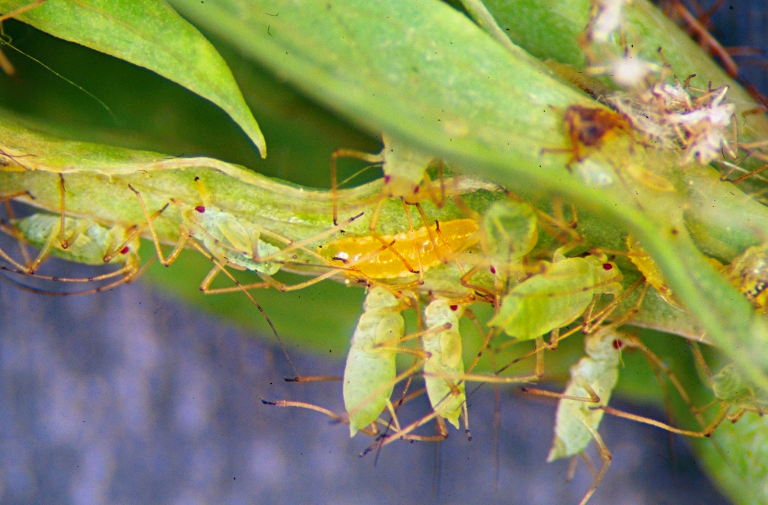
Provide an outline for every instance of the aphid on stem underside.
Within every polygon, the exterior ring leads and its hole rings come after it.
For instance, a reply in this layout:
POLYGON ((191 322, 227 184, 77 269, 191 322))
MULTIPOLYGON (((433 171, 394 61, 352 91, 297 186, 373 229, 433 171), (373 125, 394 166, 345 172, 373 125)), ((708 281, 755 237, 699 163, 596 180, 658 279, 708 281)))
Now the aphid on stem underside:
MULTIPOLYGON (((37 213, 21 219, 14 219, 9 199, 27 196, 33 199, 29 192, 25 191, 0 198, 6 202, 6 208, 10 221, 1 225, 0 230, 18 240, 23 260, 18 262, 0 248, 0 256, 11 266, 0 266, 2 270, 43 280, 76 283, 91 283, 120 278, 107 284, 83 291, 63 292, 38 289, 9 280, 20 287, 31 291, 54 296, 83 295, 104 291, 132 281, 142 273, 145 267, 140 267, 139 252, 139 235, 147 225, 125 227, 117 225, 109 227, 86 218, 66 218, 66 190, 63 176, 59 175, 60 215, 37 213), (50 256, 95 266, 113 262, 124 264, 119 270, 90 277, 81 278, 41 275, 36 273, 39 268, 50 256), (28 244, 39 249, 38 257, 30 259, 23 244, 28 244)), ((164 211, 165 206, 149 217, 150 221, 155 219, 164 211)))

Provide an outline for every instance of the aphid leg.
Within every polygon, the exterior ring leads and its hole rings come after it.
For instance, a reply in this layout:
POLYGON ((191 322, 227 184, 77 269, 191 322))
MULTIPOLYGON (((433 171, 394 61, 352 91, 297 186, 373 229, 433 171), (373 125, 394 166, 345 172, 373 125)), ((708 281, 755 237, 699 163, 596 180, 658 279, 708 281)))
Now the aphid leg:
POLYGON ((267 322, 283 352, 287 360, 294 372, 296 377, 301 377, 296 367, 291 359, 283 342, 274 325, 269 317, 261 306, 246 289, 244 289, 240 283, 217 259, 194 240, 189 240, 189 236, 185 236, 184 230, 181 230, 182 237, 179 242, 182 244, 188 242, 204 256, 214 263, 216 268, 222 271, 233 283, 242 288, 241 290, 249 299, 267 322))
MULTIPOLYGON (((671 5, 674 10, 682 19, 688 27, 691 34, 699 39, 700 44, 705 51, 708 49, 720 59, 723 66, 730 77, 735 78, 738 74, 738 67, 729 53, 709 32, 700 19, 693 15, 680 0, 672 0, 671 5)), ((712 10, 718 7, 718 1, 709 12, 705 14, 707 19, 712 10)))
POLYGON ((727 418, 728 412, 727 408, 722 409, 717 415, 703 430, 699 431, 686 430, 677 428, 653 419, 625 412, 606 406, 598 406, 597 408, 601 409, 609 414, 644 424, 647 424, 677 434, 697 438, 709 438, 717 427, 727 418))
POLYGON ((741 176, 731 181, 734 185, 756 175, 768 169, 768 164, 764 164, 756 169, 741 176))
MULTIPOLYGON (((349 420, 343 416, 339 415, 328 409, 308 403, 304 402, 284 400, 271 401, 265 399, 261 399, 262 403, 266 405, 282 407, 294 407, 303 408, 321 413, 331 418, 332 422, 348 424, 349 420)), ((377 432, 373 431, 370 427, 365 427, 358 430, 369 436, 376 436, 377 432)))
POLYGON ((589 431, 595 441, 602 460, 603 464, 599 472, 595 477, 591 486, 578 505, 585 505, 596 490, 606 473, 611 464, 612 458, 611 454, 598 432, 587 423, 584 423, 585 428, 589 431))
POLYGON ((601 400, 600 398, 591 386, 585 381, 576 381, 576 383, 586 391, 589 396, 576 396, 564 394, 536 388, 526 387, 522 387, 521 390, 523 393, 550 398, 561 399, 581 402, 598 404, 601 400))
MULTIPOLYGON (((386 200, 386 196, 385 198, 380 199, 373 211, 369 225, 369 233, 397 257, 410 273, 423 275, 422 274, 421 270, 415 270, 409 263, 406 258, 393 247, 393 244, 384 239, 376 230, 382 207, 386 200)), ((411 222, 409 229, 410 233, 414 231, 411 222)), ((410 214, 406 215, 410 218, 410 214)))
POLYGON ((64 236, 66 228, 65 227, 65 204, 66 192, 64 180, 63 175, 59 173, 60 205, 60 217, 59 238, 62 249, 67 249, 71 241, 73 241, 75 237, 65 238, 64 236))
MULTIPOLYGON (((141 193, 130 184, 128 186, 136 196, 146 219, 146 226, 149 228, 159 261, 166 267, 170 266, 177 258, 186 244, 191 239, 189 232, 180 228, 180 237, 169 256, 166 258, 163 253, 157 233, 152 223, 152 217, 147 208, 141 193)), ((167 208, 167 204, 162 209, 167 208)))
POLYGON ((598 329, 602 324, 628 297, 631 293, 641 285, 644 285, 636 303, 616 320, 611 323, 612 326, 617 327, 630 321, 639 312, 650 284, 649 284, 642 278, 639 279, 628 288, 618 295, 615 295, 613 300, 605 307, 595 314, 592 313, 599 297, 595 297, 585 313, 584 322, 582 326, 583 333, 588 334, 592 333, 598 329))
POLYGON ((379 154, 372 154, 355 150, 339 148, 334 151, 331 156, 331 183, 333 214, 333 224, 338 225, 338 191, 337 168, 337 158, 355 158, 373 164, 381 165, 385 159, 379 154))
POLYGON ((561 199, 557 197, 553 197, 552 202, 552 216, 535 208, 539 225, 558 242, 564 244, 562 249, 564 253, 578 246, 583 240, 582 235, 577 232, 578 222, 578 215, 575 206, 571 205, 571 220, 566 220, 563 210, 563 204, 561 199))
POLYGON ((361 457, 371 452, 400 439, 435 442, 447 439, 448 433, 446 426, 438 419, 441 419, 437 412, 434 411, 429 414, 403 428, 399 431, 390 435, 384 436, 372 445, 365 449, 360 455, 361 457), (437 419, 436 422, 438 430, 437 434, 433 436, 426 436, 414 435, 411 433, 433 419, 437 419))
POLYGON ((3 277, 3 280, 27 291, 48 296, 78 296, 94 294, 111 290, 121 285, 129 283, 143 274, 151 263, 151 261, 139 268, 137 264, 127 265, 116 271, 101 275, 84 278, 73 278, 54 276, 50 276, 35 274, 27 274, 25 271, 12 269, 0 265, 0 270, 7 271, 43 280, 55 282, 89 283, 102 281, 122 275, 120 279, 102 286, 86 290, 71 292, 65 292, 45 290, 29 286, 13 280, 7 277, 3 277))
POLYGON ((115 246, 105 255, 103 259, 105 263, 112 261, 117 255, 123 253, 128 245, 142 233, 145 228, 150 227, 152 222, 157 218, 171 205, 167 202, 163 207, 153 213, 144 224, 130 227, 125 240, 115 246))
MULTIPOLYGON (((435 205, 440 209, 444 207, 446 200, 446 192, 443 168, 444 161, 440 160, 438 166, 439 192, 439 196, 435 194, 436 189, 434 187, 428 175, 425 172, 425 184, 427 184, 430 198, 435 205)), ((457 193, 455 197, 459 199, 461 198, 457 193)))
POLYGON ((319 241, 336 233, 344 233, 344 228, 363 216, 364 212, 358 214, 351 217, 329 229, 311 237, 298 241, 294 241, 280 235, 265 230, 263 233, 285 243, 286 247, 275 253, 265 256, 258 256, 258 248, 254 248, 253 260, 259 262, 269 262, 285 256, 286 254, 295 250, 308 251, 307 246, 319 241))
MULTIPOLYGON (((414 237, 415 231, 410 211, 405 201, 401 198, 401 200, 408 224, 408 238, 416 255, 418 269, 417 272, 419 276, 419 281, 423 283, 424 268, 422 264, 420 244, 415 243, 414 237)), ((426 217, 422 213, 422 217, 425 221, 426 229, 429 239, 439 256, 439 253, 432 233, 429 227, 429 223, 426 221, 426 217)), ((412 270, 403 257, 404 265, 410 270, 412 270)), ((417 209, 421 210, 420 205, 417 209)))
MULTIPOLYGON (((10 225, 0 221, 0 230, 17 240, 22 260, 24 265, 29 265, 31 260, 26 247, 26 243, 17 229, 10 225)), ((33 200, 35 198, 26 190, 3 196, 0 196, 0 202, 4 202, 7 216, 9 222, 13 222, 15 216, 11 202, 14 198, 26 196, 33 200)), ((20 269, 25 269, 21 264, 8 257, 0 248, 0 255, 16 267, 20 269)))
POLYGON ((498 298, 497 294, 490 290, 481 286, 471 282, 472 277, 484 268, 488 268, 488 265, 482 263, 478 263, 460 277, 460 282, 463 287, 470 289, 481 296, 484 299, 496 307, 498 306, 498 298))

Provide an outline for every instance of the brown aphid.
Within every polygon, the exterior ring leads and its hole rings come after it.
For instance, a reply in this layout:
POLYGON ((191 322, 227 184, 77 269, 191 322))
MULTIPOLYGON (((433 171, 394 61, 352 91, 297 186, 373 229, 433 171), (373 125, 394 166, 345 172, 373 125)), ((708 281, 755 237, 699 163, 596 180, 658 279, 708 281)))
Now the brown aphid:
POLYGON ((544 148, 541 152, 564 152, 572 154, 565 165, 570 171, 572 163, 583 161, 589 148, 599 149, 605 140, 614 134, 618 130, 623 130, 628 133, 632 132, 631 124, 628 118, 622 114, 603 108, 572 105, 567 108, 564 115, 564 120, 566 131, 571 143, 571 148, 544 148))

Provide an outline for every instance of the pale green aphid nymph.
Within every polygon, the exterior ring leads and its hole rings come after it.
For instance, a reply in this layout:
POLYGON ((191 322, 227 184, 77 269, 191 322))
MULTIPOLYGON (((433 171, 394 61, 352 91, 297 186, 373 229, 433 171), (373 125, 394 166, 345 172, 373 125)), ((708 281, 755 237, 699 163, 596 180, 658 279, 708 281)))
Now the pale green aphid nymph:
POLYGON ((426 326, 430 330, 445 327, 438 331, 426 331, 422 337, 422 349, 429 354, 423 367, 426 386, 431 405, 436 413, 446 419, 457 428, 459 427, 458 417, 466 407, 465 382, 457 377, 464 376, 464 366, 462 358, 462 343, 459 331, 459 321, 464 311, 464 306, 453 304, 450 299, 436 298, 425 309, 426 326))
POLYGON ((616 265, 601 254, 591 254, 585 257, 565 258, 561 248, 554 253, 553 263, 545 265, 543 273, 535 275, 514 287, 503 299, 499 313, 487 324, 491 326, 500 327, 509 335, 521 340, 533 339, 572 322, 580 316, 594 300, 595 296, 604 293, 616 296, 622 289, 620 283, 622 276, 616 265))
POLYGON ((106 227, 89 219, 68 217, 65 219, 64 232, 60 235, 61 217, 51 214, 37 213, 22 219, 16 220, 12 223, 26 242, 40 250, 38 257, 27 269, 31 274, 49 254, 64 259, 90 265, 102 265, 108 261, 117 261, 125 263, 127 269, 138 270, 139 259, 138 255, 139 241, 137 236, 128 241, 130 231, 120 226, 106 227), (68 246, 65 250, 58 239, 61 235, 68 241, 68 246), (115 250, 122 245, 122 251, 115 250))
POLYGON ((396 382, 396 365, 397 343, 403 336, 405 327, 404 320, 400 313, 404 307, 403 302, 385 288, 375 286, 368 292, 364 305, 364 311, 359 320, 352 339, 343 378, 343 396, 350 423, 350 435, 354 436, 358 430, 372 424, 390 403, 390 398, 396 382))

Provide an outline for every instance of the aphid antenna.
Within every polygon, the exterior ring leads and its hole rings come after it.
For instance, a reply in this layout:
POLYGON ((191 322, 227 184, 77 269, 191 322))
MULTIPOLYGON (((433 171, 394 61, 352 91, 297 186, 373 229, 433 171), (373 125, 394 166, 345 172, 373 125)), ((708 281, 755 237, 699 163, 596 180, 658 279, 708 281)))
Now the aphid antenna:
POLYGON ((339 232, 342 232, 344 227, 347 226, 363 216, 365 212, 361 212, 351 217, 329 229, 313 236, 302 240, 296 241, 291 240, 276 233, 269 231, 263 231, 264 234, 285 242, 286 247, 275 253, 262 257, 258 256, 258 249, 254 248, 253 260, 257 262, 269 262, 280 256, 284 255, 295 250, 308 251, 307 246, 339 232))
POLYGON ((361 160, 371 164, 381 166, 384 162, 384 157, 380 154, 373 154, 351 149, 339 148, 334 151, 331 155, 331 188, 333 204, 332 214, 334 227, 338 224, 338 195, 337 170, 337 162, 338 158, 352 158, 361 160))
MULTIPOLYGON (((310 403, 297 401, 285 400, 268 400, 260 398, 261 402, 265 405, 281 407, 295 407, 302 408, 318 412, 331 418, 331 424, 349 424, 349 420, 344 416, 337 414, 330 410, 310 403)), ((360 428, 359 431, 370 436, 375 436, 378 434, 369 428, 360 428)))

